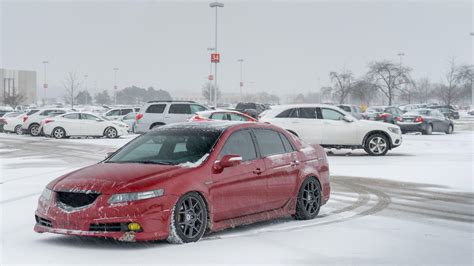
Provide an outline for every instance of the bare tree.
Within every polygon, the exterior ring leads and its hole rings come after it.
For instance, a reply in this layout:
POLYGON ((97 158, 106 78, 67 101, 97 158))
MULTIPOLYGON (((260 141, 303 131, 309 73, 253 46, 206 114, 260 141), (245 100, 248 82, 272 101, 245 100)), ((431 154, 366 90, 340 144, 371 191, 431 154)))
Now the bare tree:
POLYGON ((370 106, 372 102, 378 95, 378 90, 376 86, 372 83, 364 79, 359 80, 355 81, 352 87, 350 95, 353 101, 362 104, 368 105, 370 106))
MULTIPOLYGON (((215 94, 214 95, 214 90, 215 86, 211 82, 207 82, 202 88, 202 95, 208 102, 208 104, 211 104, 215 94)), ((220 99, 221 97, 221 92, 219 88, 217 88, 217 98, 220 99)))
POLYGON ((388 100, 388 105, 392 105, 395 98, 397 92, 403 84, 409 82, 409 73, 411 72, 411 68, 402 66, 391 61, 387 60, 381 61, 376 61, 369 64, 369 70, 367 74, 367 77, 376 87, 388 100))
POLYGON ((74 107, 75 95, 76 97, 75 93, 79 88, 81 84, 78 77, 76 72, 74 71, 72 72, 68 72, 63 83, 64 88, 66 89, 66 93, 65 98, 66 103, 71 105, 71 109, 75 108, 74 107))
POLYGON ((354 80, 353 73, 350 71, 346 70, 342 70, 340 73, 338 72, 333 71, 329 73, 330 79, 332 83, 333 81, 334 86, 333 87, 333 94, 335 98, 336 101, 341 104, 345 101, 347 97, 350 93, 353 87, 354 80))
POLYGON ((414 81, 411 83, 411 87, 413 92, 413 99, 419 103, 427 103, 432 97, 433 86, 428 78, 425 77, 418 80, 414 81))
POLYGON ((8 105, 9 106, 15 107, 17 106, 26 100, 26 98, 24 94, 20 93, 16 93, 14 92, 13 94, 5 95, 4 98, 4 104, 8 105))
POLYGON ((472 79, 473 75, 472 70, 472 66, 458 66, 454 58, 452 58, 448 63, 448 68, 446 72, 444 77, 446 83, 442 84, 438 84, 435 88, 435 94, 443 103, 448 105, 453 104, 460 100, 464 96, 465 92, 464 88, 469 84, 472 84, 472 79))

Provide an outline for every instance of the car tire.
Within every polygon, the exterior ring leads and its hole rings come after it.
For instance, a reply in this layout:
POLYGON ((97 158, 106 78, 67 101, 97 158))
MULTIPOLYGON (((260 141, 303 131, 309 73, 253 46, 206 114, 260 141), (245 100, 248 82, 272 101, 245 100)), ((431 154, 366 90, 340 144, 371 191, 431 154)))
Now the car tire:
POLYGON ((29 126, 28 131, 30 135, 35 137, 40 135, 41 131, 40 130, 40 125, 38 124, 33 124, 29 126))
POLYGON ((294 217, 297 220, 307 220, 315 218, 318 214, 321 206, 321 200, 322 196, 320 182, 314 177, 308 177, 302 184, 298 193, 296 207, 296 211, 294 217))
POLYGON ((116 138, 118 137, 118 133, 116 129, 113 127, 109 127, 105 130, 104 135, 107 138, 116 138))
POLYGON ((389 142, 388 138, 384 135, 379 133, 375 133, 377 134, 370 135, 367 139, 364 146, 364 149, 369 155, 374 156, 382 156, 386 154, 388 152, 389 148, 389 142))
POLYGON ((446 131, 444 132, 447 134, 452 134, 454 130, 454 129, 453 125, 449 125, 446 131))
POLYGON ((174 244, 180 244, 184 243, 195 242, 201 239, 207 229, 207 207, 202 197, 197 192, 191 192, 182 196, 177 202, 173 208, 171 214, 169 228, 169 235, 167 239, 168 242, 174 244))
POLYGON ((22 135, 23 133, 22 127, 21 125, 17 125, 16 127, 15 125, 14 132, 18 135, 22 135))
POLYGON ((58 139, 62 139, 66 137, 66 131, 61 127, 57 127, 55 128, 54 128, 51 134, 54 138, 58 139))
POLYGON ((424 135, 431 135, 433 131, 433 126, 430 124, 429 124, 427 129, 421 133, 424 135))

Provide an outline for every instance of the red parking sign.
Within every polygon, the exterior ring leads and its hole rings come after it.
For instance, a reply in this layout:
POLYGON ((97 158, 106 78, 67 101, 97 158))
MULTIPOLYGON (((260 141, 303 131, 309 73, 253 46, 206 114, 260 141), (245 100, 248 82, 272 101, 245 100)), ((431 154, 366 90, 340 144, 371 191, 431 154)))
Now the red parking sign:
POLYGON ((214 63, 219 63, 220 61, 220 54, 216 53, 212 53, 211 56, 211 62, 214 63))

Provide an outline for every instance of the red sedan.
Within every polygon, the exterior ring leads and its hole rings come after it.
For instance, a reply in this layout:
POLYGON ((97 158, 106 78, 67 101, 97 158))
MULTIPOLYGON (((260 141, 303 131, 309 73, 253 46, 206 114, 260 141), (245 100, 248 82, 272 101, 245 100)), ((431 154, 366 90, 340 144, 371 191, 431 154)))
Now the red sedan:
POLYGON ((292 216, 296 219, 311 219, 317 216, 321 206, 327 202, 330 194, 329 171, 325 153, 321 147, 307 145, 283 129, 267 124, 217 121, 213 122, 186 123, 163 126, 137 138, 117 151, 102 162, 64 175, 49 183, 40 197, 35 215, 36 219, 35 231, 72 235, 105 237, 125 241, 137 241, 166 239, 173 244, 198 241, 208 229, 212 232, 239 225, 281 217, 292 216))

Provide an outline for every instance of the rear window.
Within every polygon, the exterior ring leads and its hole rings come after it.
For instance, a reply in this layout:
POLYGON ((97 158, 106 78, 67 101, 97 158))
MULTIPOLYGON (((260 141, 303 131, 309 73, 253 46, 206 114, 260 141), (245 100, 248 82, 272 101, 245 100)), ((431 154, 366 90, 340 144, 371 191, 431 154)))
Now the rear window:
POLYGON ((288 109, 282 112, 275 117, 277 118, 294 118, 298 117, 297 113, 296 108, 292 108, 294 109, 288 109))
POLYGON ((286 153, 286 151, 278 132, 272 130, 266 129, 256 129, 255 132, 256 137, 263 157, 269 156, 271 155, 282 154, 286 153))
POLYGON ((252 103, 238 103, 236 107, 236 109, 240 110, 251 109, 257 109, 257 108, 256 104, 252 103))
POLYGON ((430 111, 431 110, 411 110, 413 111, 406 112, 404 115, 408 116, 413 115, 429 115, 430 111))
POLYGON ((146 109, 146 113, 163 113, 166 106, 166 104, 153 104, 155 105, 151 105, 146 109))

